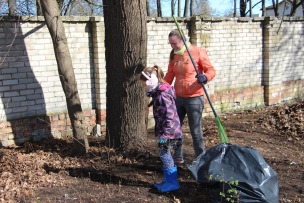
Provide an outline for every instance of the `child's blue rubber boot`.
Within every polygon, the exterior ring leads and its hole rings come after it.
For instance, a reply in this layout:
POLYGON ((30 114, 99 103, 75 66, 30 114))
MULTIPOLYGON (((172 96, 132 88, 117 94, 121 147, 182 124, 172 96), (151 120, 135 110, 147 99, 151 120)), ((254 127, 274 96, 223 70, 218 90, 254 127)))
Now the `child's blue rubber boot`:
MULTIPOLYGON (((154 184, 154 187, 158 189, 159 187, 163 185, 166 181, 166 177, 164 176, 162 181, 163 182, 154 184)), ((165 169, 166 168, 163 168, 163 174, 165 169)))
POLYGON ((159 190, 157 191, 164 192, 168 192, 176 190, 178 190, 180 187, 178 180, 177 168, 176 165, 173 168, 169 169, 163 169, 164 177, 163 183, 153 185, 159 190))
MULTIPOLYGON (((166 182, 166 176, 164 175, 163 176, 163 179, 161 183, 158 183, 154 184, 154 187, 158 189, 158 188, 166 182)), ((163 171, 163 175, 164 174, 164 172, 165 168, 164 166, 162 170, 163 171)))

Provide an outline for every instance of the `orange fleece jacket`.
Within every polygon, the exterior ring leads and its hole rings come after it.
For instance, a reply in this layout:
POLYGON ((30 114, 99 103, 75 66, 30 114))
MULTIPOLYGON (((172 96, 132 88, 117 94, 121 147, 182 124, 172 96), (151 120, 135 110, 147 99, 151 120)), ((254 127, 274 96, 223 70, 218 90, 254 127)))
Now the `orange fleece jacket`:
MULTIPOLYGON (((174 54, 173 59, 169 62, 168 69, 164 79, 171 85, 175 77, 174 87, 176 92, 176 97, 191 97, 202 96, 204 93, 202 86, 198 81, 196 77, 196 72, 194 68, 190 57, 186 49, 183 55, 174 54)), ((199 72, 205 75, 208 81, 212 80, 216 76, 216 72, 209 59, 206 50, 197 47, 193 45, 189 45, 189 49, 193 59, 199 72)))

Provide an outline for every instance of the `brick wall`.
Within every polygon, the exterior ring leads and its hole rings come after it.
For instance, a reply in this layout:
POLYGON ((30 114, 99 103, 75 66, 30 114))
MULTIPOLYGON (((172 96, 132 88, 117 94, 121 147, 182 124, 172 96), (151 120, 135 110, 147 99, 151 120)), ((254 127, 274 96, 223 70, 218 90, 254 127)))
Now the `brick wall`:
POLYGON ((288 17, 284 17, 284 21, 271 17, 265 19, 264 26, 264 78, 263 84, 265 87, 265 101, 266 105, 270 105, 298 98, 303 98, 304 93, 303 89, 304 85, 304 46, 303 48, 304 40, 304 30, 303 17, 296 17, 292 18, 288 17))
MULTIPOLYGON (((262 26, 263 18, 220 18, 215 20, 212 18, 201 19, 197 17, 192 19, 192 28, 196 30, 192 32, 193 43, 205 48, 208 52, 211 60, 217 71, 216 79, 209 83, 207 88, 211 94, 214 94, 213 101, 215 107, 219 113, 235 109, 246 109, 263 105, 263 87, 261 87, 262 74, 263 54, 262 50, 263 46, 262 26)), ((212 113, 210 109, 205 108, 205 111, 212 113)))
MULTIPOLYGON (((191 42, 206 49, 217 72, 216 78, 207 84, 206 88, 216 111, 219 113, 258 106, 275 104, 296 99, 303 99, 304 95, 304 47, 304 18, 290 18, 284 17, 282 21, 273 17, 261 18, 206 18, 195 17, 183 19, 178 17, 179 24, 191 42)), ((50 136, 61 137, 70 134, 70 126, 64 96, 58 74, 51 38, 42 17, 23 17, 19 19, 1 18, 0 24, 0 146, 23 142, 29 139, 37 139, 50 136)), ((104 35, 104 23, 102 17, 63 17, 64 24, 77 81, 82 107, 85 112, 89 135, 97 122, 105 132, 106 98, 106 81, 104 35)), ((148 18, 147 25, 148 35, 147 66, 158 65, 166 72, 171 47, 168 43, 168 33, 176 27, 172 18, 148 18)), ((207 101, 204 116, 213 114, 207 101)))

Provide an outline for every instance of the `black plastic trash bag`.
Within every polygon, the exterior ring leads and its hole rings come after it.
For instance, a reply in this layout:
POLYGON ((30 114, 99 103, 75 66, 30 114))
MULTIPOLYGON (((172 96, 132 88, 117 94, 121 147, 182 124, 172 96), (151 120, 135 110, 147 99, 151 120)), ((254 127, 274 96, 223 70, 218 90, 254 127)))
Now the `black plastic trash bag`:
POLYGON ((211 202, 231 202, 232 199, 236 202, 236 200, 243 203, 278 203, 279 190, 278 187, 278 178, 276 173, 266 162, 259 152, 250 147, 242 147, 238 145, 226 144, 220 144, 209 149, 203 154, 199 155, 188 167, 197 182, 210 186, 218 189, 211 190, 210 197, 211 202), (235 187, 235 191, 228 190, 235 187), (235 196, 228 200, 225 198, 229 198, 235 196))

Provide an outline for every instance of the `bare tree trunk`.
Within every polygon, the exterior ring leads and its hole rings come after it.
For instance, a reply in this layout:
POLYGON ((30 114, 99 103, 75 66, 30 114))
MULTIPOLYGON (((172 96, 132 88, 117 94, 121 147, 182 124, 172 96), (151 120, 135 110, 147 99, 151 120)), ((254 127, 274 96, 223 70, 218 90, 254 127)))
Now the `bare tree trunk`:
MULTIPOLYGON (((250 16, 251 14, 251 18, 252 16, 252 11, 254 8, 255 7, 261 3, 262 3, 262 9, 263 7, 263 1, 262 0, 258 2, 253 5, 254 6, 250 5, 251 10, 250 8, 250 10, 246 12, 246 15, 249 13, 247 12, 251 13, 250 16)), ((264 6, 265 8, 265 5, 264 6)), ((263 11, 262 10, 262 12, 263 12, 263 11)))
POLYGON ((252 17, 252 0, 249 0, 249 4, 250 10, 249 11, 250 13, 250 17, 252 17))
POLYGON ((193 16, 194 14, 194 0, 190 0, 190 16, 193 16))
POLYGON ((234 0, 234 10, 233 17, 236 17, 236 0, 234 0))
POLYGON ((184 17, 188 17, 189 4, 189 0, 185 0, 184 14, 184 17))
POLYGON ((275 17, 276 16, 280 15, 278 13, 278 0, 276 0, 276 3, 275 0, 272 0, 275 17))
POLYGON ((84 119, 77 87, 77 83, 76 81, 70 54, 67 44, 67 40, 62 20, 60 15, 60 11, 56 0, 41 0, 41 4, 44 17, 52 39, 60 79, 66 98, 68 113, 70 118, 73 131, 74 143, 75 149, 75 153, 81 154, 85 152, 88 152, 89 146, 86 133, 85 128, 82 123, 84 119))
POLYGON ((178 17, 181 17, 181 0, 178 0, 178 12, 177 10, 178 14, 178 17))
POLYGON ((8 0, 9 12, 9 16, 15 16, 15 0, 8 0))
POLYGON ((171 11, 173 17, 175 14, 175 0, 171 0, 171 11))
MULTIPOLYGON (((292 4, 291 13, 290 11, 290 16, 294 16, 296 12, 297 8, 297 0, 293 0, 292 4)), ((288 2, 285 2, 285 8, 287 3, 288 2)))
POLYGON ((157 0, 157 15, 158 17, 162 17, 162 12, 161 5, 161 1, 159 0, 157 0))
POLYGON ((266 15, 266 11, 265 0, 262 0, 262 16, 265 17, 266 15))
MULTIPOLYGON (((304 15, 304 0, 299 1, 295 0, 293 0, 292 5, 292 9, 290 15, 290 16, 294 16, 296 13, 297 8, 301 6, 302 5, 303 6, 302 10, 303 8, 303 17, 304 15)), ((286 5, 286 2, 285 3, 286 5)))
POLYGON ((107 92, 106 90, 107 105, 106 122, 107 126, 106 143, 108 146, 128 152, 135 150, 139 150, 143 149, 144 143, 146 136, 145 113, 146 108, 145 103, 145 93, 142 85, 138 78, 142 70, 146 67, 147 53, 146 3, 145 0, 130 1, 122 0, 104 0, 105 43, 106 52, 107 92))
POLYGON ((245 17, 246 15, 247 0, 240 0, 240 15, 241 17, 245 17))
POLYGON ((41 4, 40 0, 36 0, 37 14, 38 16, 42 16, 43 15, 42 11, 41 4))
POLYGON ((148 16, 152 15, 150 13, 150 5, 149 0, 146 0, 146 6, 147 16, 148 16))
POLYGON ((181 4, 181 0, 177 0, 177 16, 180 17, 181 15, 181 9, 182 5, 181 4))

